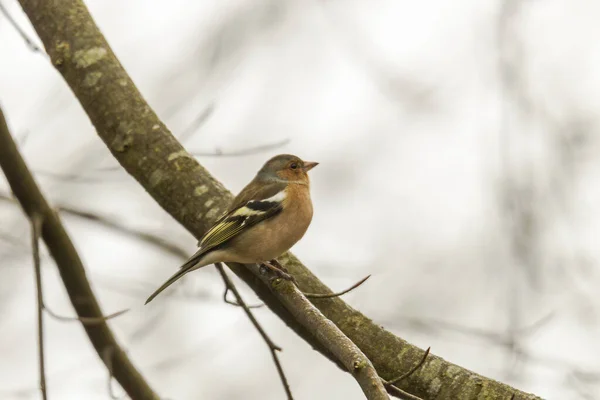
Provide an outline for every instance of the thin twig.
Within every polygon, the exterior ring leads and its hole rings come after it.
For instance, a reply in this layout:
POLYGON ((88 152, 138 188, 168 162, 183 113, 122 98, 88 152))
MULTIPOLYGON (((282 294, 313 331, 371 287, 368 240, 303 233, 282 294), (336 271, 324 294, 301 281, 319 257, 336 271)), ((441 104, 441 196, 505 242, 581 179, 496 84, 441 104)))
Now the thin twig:
POLYGON ((282 349, 273 342, 260 325, 251 312, 248 311, 248 308, 237 289, 227 275, 221 263, 217 263, 215 264, 225 283, 229 288, 236 298, 241 307, 243 308, 253 324, 256 327, 260 334, 270 347, 276 350, 281 351, 282 349))
POLYGON ((287 396, 288 400, 293 400, 293 396, 288 382, 277 354, 277 351, 281 351, 281 348, 273 342, 256 319, 246 304, 235 286, 226 273, 221 263, 216 263, 215 265, 220 273, 225 284, 237 299, 237 303, 241 306, 248 317, 259 333, 267 344, 269 348, 287 396))
POLYGON ((117 230, 127 235, 131 236, 148 243, 148 244, 162 248, 168 253, 180 258, 185 259, 189 258, 189 253, 179 245, 168 241, 164 237, 145 232, 132 228, 127 227, 109 218, 91 213, 86 211, 76 209, 69 206, 61 205, 56 207, 59 212, 71 215, 101 224, 106 227, 117 230))
MULTIPOLYGON (((257 154, 282 147, 289 143, 292 140, 288 138, 277 142, 260 145, 239 150, 227 151, 217 148, 213 151, 208 151, 204 152, 200 151, 189 151, 190 154, 195 157, 238 157, 257 154)), ((115 166, 102 167, 95 169, 98 171, 116 171, 121 170, 121 166, 117 165, 115 166)), ((66 175, 69 179, 73 179, 75 175, 66 175)), ((57 178, 55 173, 55 178, 57 178)))
POLYGON ((107 390, 111 399, 115 400, 119 400, 119 398, 114 392, 112 381, 113 379, 113 368, 112 361, 114 350, 113 346, 109 346, 104 349, 102 357, 103 357, 105 365, 107 366, 108 375, 107 386, 107 390))
MULTIPOLYGON (((430 319, 424 320, 424 319, 411 316, 395 315, 393 320, 396 322, 402 320, 421 329, 436 330, 443 330, 479 338, 503 346, 508 347, 512 345, 514 341, 510 338, 506 338, 504 333, 500 333, 480 328, 464 326, 451 322, 440 320, 430 319)), ((551 312, 529 325, 513 329, 512 339, 516 335, 521 336, 525 336, 533 334, 543 325, 550 321, 554 316, 554 312, 551 312)))
POLYGON ((368 275, 350 287, 342 291, 336 293, 326 294, 304 293, 305 297, 310 298, 324 299, 338 297, 343 295, 353 290, 361 285, 371 277, 371 275, 368 275))
POLYGON ((413 373, 423 365, 426 360, 426 359, 429 354, 431 348, 429 347, 428 347, 420 361, 416 364, 407 372, 401 375, 396 378, 392 379, 388 382, 389 384, 394 385, 413 374, 413 373))
POLYGON ((10 14, 1 1, 0 3, 0 11, 6 18, 13 27, 21 37, 29 48, 34 52, 37 52, 48 57, 44 50, 43 50, 38 46, 33 41, 17 23, 10 14))
POLYGON ((250 155, 261 153, 270 150, 282 147, 289 143, 291 140, 288 138, 277 142, 265 144, 240 150, 235 151, 230 151, 226 152, 218 148, 213 152, 200 152, 190 151, 190 154, 197 157, 234 157, 250 155))
MULTIPOLYGON (((279 141, 239 150, 225 151, 218 147, 213 151, 190 151, 190 154, 195 157, 238 157, 257 154, 282 147, 289 143, 291 139, 287 138, 279 141)), ((93 182, 102 180, 106 178, 98 178, 88 177, 77 174, 62 174, 39 170, 35 173, 48 176, 48 177, 67 181, 88 182, 93 182)), ((118 165, 96 168, 96 171, 102 172, 117 171, 121 171, 121 167, 118 165)), ((210 107, 199 116, 206 118, 212 113, 212 109, 210 107)), ((187 127, 182 136, 190 135, 187 127)), ((203 120, 199 122, 205 122, 203 120)))
POLYGON ((388 393, 403 400, 423 400, 423 399, 415 395, 409 393, 391 384, 387 381, 385 379, 381 378, 381 380, 388 393))
POLYGON ((40 388, 43 400, 47 400, 47 394, 45 372, 44 341, 43 316, 43 292, 41 278, 41 266, 39 251, 39 241, 41 234, 43 221, 43 217, 40 213, 34 212, 30 216, 32 231, 31 237, 32 239, 32 247, 36 286, 37 298, 37 311, 38 333, 39 366, 40 382, 40 388))
POLYGON ((179 141, 183 142, 193 133, 197 131, 208 119, 213 113, 215 108, 215 104, 211 103, 204 109, 196 117, 183 131, 179 136, 179 141))
POLYGON ((44 302, 43 306, 44 310, 52 317, 60 321, 69 322, 80 322, 85 325, 90 325, 88 326, 96 325, 104 323, 109 320, 117 317, 129 311, 129 309, 125 309, 105 316, 99 317, 74 317, 64 316, 57 314, 46 306, 44 302))
POLYGON ((36 176, 44 176, 44 177, 64 182, 79 183, 98 183, 107 181, 105 176, 96 176, 98 177, 87 176, 81 173, 63 173, 44 170, 37 169, 33 171, 36 176))
POLYGON ((0 232, 0 240, 2 240, 13 246, 25 248, 26 246, 22 243, 21 239, 14 237, 7 233, 2 232, 1 234, 0 232))
MULTIPOLYGON (((223 299, 225 303, 235 306, 240 307, 242 305, 235 301, 229 300, 227 297, 228 292, 229 294, 230 288, 228 285, 225 285, 225 290, 223 294, 223 299)), ((247 305, 248 308, 251 309, 259 308, 264 306, 264 304, 258 304, 256 305, 247 305)))

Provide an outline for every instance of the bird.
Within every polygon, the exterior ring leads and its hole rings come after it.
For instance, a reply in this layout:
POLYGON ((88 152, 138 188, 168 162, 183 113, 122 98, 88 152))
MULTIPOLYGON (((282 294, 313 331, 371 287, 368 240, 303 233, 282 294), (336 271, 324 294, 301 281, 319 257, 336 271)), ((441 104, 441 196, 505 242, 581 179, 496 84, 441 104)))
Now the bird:
POLYGON ((310 183, 308 172, 320 163, 309 162, 290 154, 280 154, 268 160, 258 172, 254 178, 234 199, 228 209, 201 238, 198 243, 199 249, 161 286, 146 300, 146 305, 168 287, 188 273, 208 265, 223 262, 231 262, 245 264, 261 264, 277 273, 280 277, 293 280, 275 259, 287 251, 304 236, 312 220, 313 208, 310 192, 310 183))

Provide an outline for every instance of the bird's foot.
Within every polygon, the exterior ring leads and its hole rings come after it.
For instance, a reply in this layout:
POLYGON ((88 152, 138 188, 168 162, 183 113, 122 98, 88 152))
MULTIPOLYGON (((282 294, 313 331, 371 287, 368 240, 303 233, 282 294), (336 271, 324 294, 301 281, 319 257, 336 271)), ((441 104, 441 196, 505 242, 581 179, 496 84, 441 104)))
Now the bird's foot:
MULTIPOLYGON (((265 262, 261 263, 261 267, 262 266, 269 269, 273 272, 280 278, 290 281, 297 285, 297 283, 294 277, 286 272, 284 270, 273 265, 271 260, 271 262, 265 262)), ((280 264, 276 262, 276 263, 280 265, 280 264)))
POLYGON ((282 271, 286 273, 289 273, 289 271, 275 259, 272 260, 268 262, 270 263, 270 264, 278 268, 282 271))

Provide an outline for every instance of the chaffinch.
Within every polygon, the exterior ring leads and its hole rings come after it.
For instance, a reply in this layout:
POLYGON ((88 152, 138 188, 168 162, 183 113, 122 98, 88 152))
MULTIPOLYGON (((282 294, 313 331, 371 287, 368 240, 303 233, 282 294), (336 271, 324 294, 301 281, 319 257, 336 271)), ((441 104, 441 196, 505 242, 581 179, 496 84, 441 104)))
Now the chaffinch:
POLYGON ((206 232, 199 242, 199 250, 170 278, 147 299, 146 304, 152 300, 165 289, 187 273, 205 266, 220 262, 232 262, 246 264, 258 263, 275 270, 285 276, 274 264, 280 266, 275 259, 287 251, 302 238, 310 224, 313 214, 309 178, 307 172, 316 166, 318 162, 306 162, 293 155, 283 154, 274 157, 267 161, 254 178, 235 198, 227 212, 206 232))

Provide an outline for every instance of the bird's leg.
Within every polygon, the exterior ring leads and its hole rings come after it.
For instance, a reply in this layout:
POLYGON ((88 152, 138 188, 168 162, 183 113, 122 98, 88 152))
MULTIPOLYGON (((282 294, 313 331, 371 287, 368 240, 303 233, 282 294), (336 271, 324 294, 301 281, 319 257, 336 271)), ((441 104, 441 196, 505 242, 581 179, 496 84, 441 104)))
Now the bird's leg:
POLYGON ((277 276, 283 279, 295 282, 295 281, 294 277, 285 272, 281 269, 271 264, 271 262, 264 262, 260 264, 274 272, 277 276))
POLYGON ((278 268, 284 272, 288 273, 288 270, 275 259, 269 261, 270 264, 278 268))
POLYGON ((292 282, 299 288, 297 280, 295 279, 293 275, 291 275, 287 269, 275 259, 274 259, 269 262, 269 263, 274 266, 278 268, 285 273, 290 276, 292 282))

